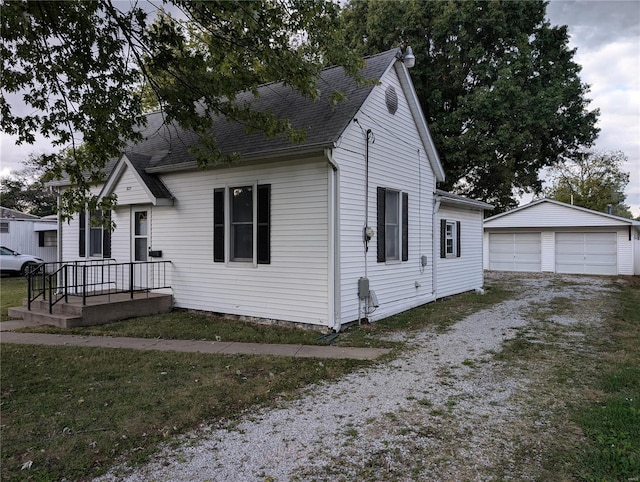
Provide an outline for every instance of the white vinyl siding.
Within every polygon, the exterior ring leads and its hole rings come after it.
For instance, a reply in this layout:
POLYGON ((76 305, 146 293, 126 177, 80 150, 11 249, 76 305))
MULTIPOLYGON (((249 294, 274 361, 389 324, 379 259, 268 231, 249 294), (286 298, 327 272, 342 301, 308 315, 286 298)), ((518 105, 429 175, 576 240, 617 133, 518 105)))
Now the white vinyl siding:
POLYGON ((138 204, 145 204, 151 202, 144 188, 140 184, 131 169, 127 166, 118 181, 113 192, 117 195, 117 201, 119 206, 138 204))
POLYGON ((330 170, 326 160, 298 161, 274 164, 265 164, 206 171, 176 173, 164 178, 165 184, 176 197, 175 206, 156 206, 153 211, 152 240, 153 249, 163 250, 163 260, 170 260, 175 306, 224 313, 321 325, 328 325, 328 174, 330 170), (271 184, 271 264, 233 263, 213 263, 213 192, 215 188, 252 185, 271 184))
POLYGON ((623 221, 616 220, 596 212, 590 212, 580 209, 556 204, 549 202, 541 202, 541 203, 512 212, 503 215, 494 219, 490 219, 485 222, 485 227, 493 229, 498 228, 529 228, 533 227, 546 228, 552 228, 573 226, 592 227, 599 227, 617 225, 629 225, 623 221))
POLYGON ((111 258, 120 263, 124 263, 132 261, 131 252, 131 208, 128 206, 117 206, 112 212, 112 221, 115 223, 116 227, 111 236, 111 258))
POLYGON ((556 273, 613 275, 617 274, 617 238, 616 233, 598 232, 568 233, 561 232, 556 234, 556 273))
MULTIPOLYGON (((483 241, 482 236, 482 227, 483 211, 464 209, 447 205, 443 203, 440 207, 437 219, 437 226, 440 226, 440 220, 445 219, 454 223, 459 222, 461 234, 460 241, 460 257, 449 257, 441 258, 440 256, 435 260, 437 267, 436 275, 437 279, 436 284, 437 298, 439 298, 477 289, 482 287, 484 282, 482 266, 483 241)), ((440 235, 436 232, 436 253, 440 254, 440 235)), ((454 247, 458 243, 454 235, 454 247)))
POLYGON ((345 323, 358 319, 358 278, 365 276, 365 262, 371 290, 376 293, 380 306, 369 318, 375 320, 433 300, 432 274, 433 232, 432 226, 433 194, 435 190, 434 173, 426 155, 404 93, 393 67, 374 89, 356 116, 359 124, 350 123, 333 152, 334 161, 339 165, 340 269, 340 322, 345 323), (366 253, 363 241, 363 229, 365 225, 365 195, 368 195, 368 225, 376 229, 377 220, 377 187, 408 193, 408 262, 377 263, 378 232, 373 236, 366 253), (388 112, 385 102, 385 90, 390 85, 394 86, 398 96, 398 109, 394 116, 388 112), (365 194, 365 133, 370 128, 376 142, 369 142, 369 191, 365 194), (428 259, 427 267, 421 267, 420 258, 424 254, 428 259))
POLYGON ((489 269, 501 271, 512 271, 535 272, 541 271, 541 232, 525 232, 521 233, 489 233, 489 269))

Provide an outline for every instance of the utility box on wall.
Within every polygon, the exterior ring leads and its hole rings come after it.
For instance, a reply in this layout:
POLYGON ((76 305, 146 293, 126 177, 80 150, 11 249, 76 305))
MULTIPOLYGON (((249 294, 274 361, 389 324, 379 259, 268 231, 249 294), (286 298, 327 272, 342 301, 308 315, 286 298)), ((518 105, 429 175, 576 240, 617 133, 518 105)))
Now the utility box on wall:
POLYGON ((358 281, 358 293, 359 299, 363 300, 369 297, 370 288, 369 287, 369 279, 367 278, 361 277, 358 281))

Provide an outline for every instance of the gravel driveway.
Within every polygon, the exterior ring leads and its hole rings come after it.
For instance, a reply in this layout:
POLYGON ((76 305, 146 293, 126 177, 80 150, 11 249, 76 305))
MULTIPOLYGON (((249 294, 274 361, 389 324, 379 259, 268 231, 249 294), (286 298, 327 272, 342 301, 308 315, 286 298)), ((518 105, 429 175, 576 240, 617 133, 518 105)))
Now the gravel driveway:
POLYGON ((486 283, 506 282, 517 294, 509 300, 467 317, 442 334, 432 330, 396 336, 414 347, 397 360, 352 373, 337 382, 311 387, 298 401, 288 402, 281 408, 263 410, 248 416, 232 427, 223 429, 209 428, 184 437, 178 448, 167 449, 150 464, 133 472, 120 468, 100 480, 214 481, 405 480, 532 480, 543 476, 542 460, 545 443, 566 427, 558 427, 552 415, 562 408, 562 397, 544 390, 547 369, 559 359, 517 359, 500 357, 504 342, 522 337, 530 343, 538 343, 561 354, 586 352, 585 330, 599 323, 598 308, 606 305, 607 294, 612 288, 612 278, 488 273, 486 283))

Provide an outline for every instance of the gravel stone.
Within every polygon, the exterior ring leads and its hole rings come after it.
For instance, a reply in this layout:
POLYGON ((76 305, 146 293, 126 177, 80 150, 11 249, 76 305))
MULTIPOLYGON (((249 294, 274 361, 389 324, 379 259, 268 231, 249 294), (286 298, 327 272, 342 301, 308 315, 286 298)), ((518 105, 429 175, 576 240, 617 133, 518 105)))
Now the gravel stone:
MULTIPOLYGON (((140 468, 117 467, 98 481, 208 481, 413 480, 533 480, 536 466, 540 467, 543 444, 539 435, 553 436, 555 429, 541 411, 532 411, 526 402, 529 391, 535 386, 536 366, 517 369, 505 365, 495 358, 505 342, 524 332, 533 333, 545 326, 564 330, 560 341, 570 349, 579 349, 584 337, 577 325, 598 322, 598 312, 585 306, 607 297, 612 285, 610 278, 491 272, 486 275, 486 285, 505 280, 516 293, 513 298, 467 317, 442 334, 430 329, 393 336, 410 344, 413 348, 397 359, 349 374, 337 381, 320 384, 307 389, 300 398, 279 408, 264 409, 246 416, 232 427, 220 429, 211 427, 184 436, 177 448, 165 448, 152 462, 140 468), (542 325, 530 311, 555 299, 567 300, 567 310, 559 310, 542 325), (525 457, 532 471, 523 472, 517 458, 525 457)), ((544 344, 544 337, 533 338, 544 344)))

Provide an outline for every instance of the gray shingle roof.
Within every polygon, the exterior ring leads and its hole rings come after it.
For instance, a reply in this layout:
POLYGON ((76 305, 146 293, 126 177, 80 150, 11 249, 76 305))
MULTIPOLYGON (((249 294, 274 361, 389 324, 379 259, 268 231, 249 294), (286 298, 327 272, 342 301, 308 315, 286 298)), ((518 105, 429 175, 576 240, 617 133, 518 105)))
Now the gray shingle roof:
MULTIPOLYGON (((329 147, 337 140, 374 87, 371 82, 361 86, 352 78, 346 75, 342 67, 332 67, 322 71, 318 83, 321 96, 316 102, 306 98, 281 82, 265 84, 258 88, 259 96, 255 99, 251 93, 240 94, 237 100, 250 102, 254 109, 271 112, 279 117, 289 119, 294 129, 304 129, 307 137, 300 143, 294 143, 284 136, 269 138, 261 132, 248 134, 243 125, 237 122, 229 122, 222 116, 215 119, 212 131, 217 146, 224 154, 238 153, 245 159, 271 156, 275 153, 329 147), (330 104, 330 96, 341 91, 345 100, 334 105, 330 104)), ((188 149, 198 143, 198 135, 180 128, 175 124, 164 125, 162 112, 148 114, 143 141, 131 147, 126 154, 142 156, 136 166, 143 167, 143 158, 147 158, 146 173, 168 171, 191 167, 196 163, 188 149)), ((360 73, 366 79, 379 80, 394 60, 398 49, 394 49, 365 58, 366 66, 360 73)))
POLYGON ((173 197, 169 191, 159 178, 155 175, 146 173, 145 168, 153 158, 153 157, 160 158, 166 155, 167 151, 162 151, 153 156, 142 155, 134 152, 129 152, 125 153, 131 164, 135 169, 144 183, 149 189, 153 196, 157 198, 168 199, 172 199, 173 197))
MULTIPOLYGON (((306 131, 306 137, 301 143, 294 143, 284 136, 270 138, 260 132, 248 134, 241 123, 228 121, 222 116, 215 118, 212 131, 217 147, 225 154, 239 153, 244 160, 275 157, 279 154, 294 154, 306 151, 320 151, 326 147, 332 147, 371 92, 375 84, 370 82, 360 84, 353 78, 346 75, 342 67, 330 67, 322 71, 318 80, 319 99, 312 101, 281 82, 265 84, 258 88, 259 95, 256 99, 250 92, 241 93, 238 97, 239 102, 250 102, 254 109, 272 113, 279 117, 288 119, 294 129, 306 131), (343 95, 344 100, 334 105, 330 101, 331 96, 338 92, 343 95)), ((175 123, 165 124, 163 112, 155 112, 147 115, 147 123, 142 130, 143 140, 128 147, 124 152, 149 189, 156 197, 171 199, 171 195, 156 173, 193 168, 197 165, 189 148, 198 144, 198 135, 191 131, 184 130, 175 123)), ((394 49, 364 58, 365 66, 360 73, 365 80, 378 81, 394 61, 400 49, 394 49)), ((121 159, 117 158, 109 161, 105 167, 105 178, 109 177, 121 159)), ((68 179, 49 183, 52 185, 68 185, 68 179)))

